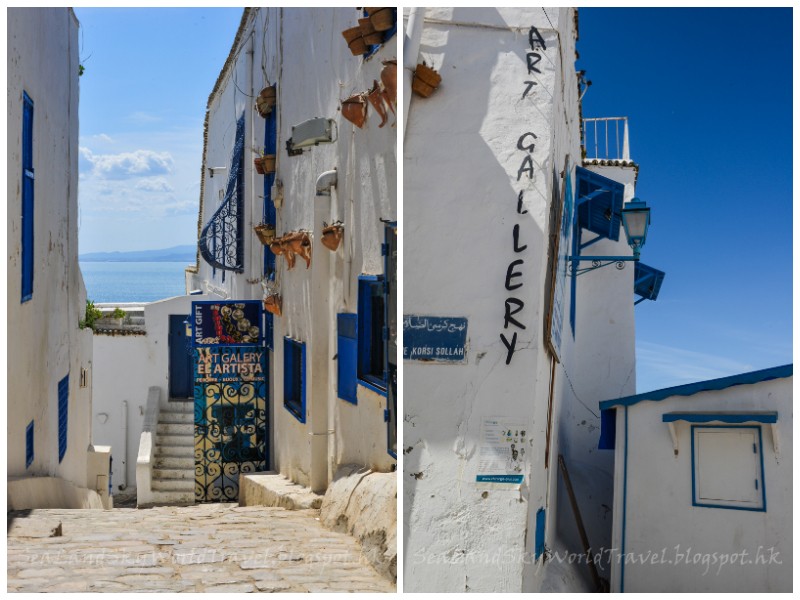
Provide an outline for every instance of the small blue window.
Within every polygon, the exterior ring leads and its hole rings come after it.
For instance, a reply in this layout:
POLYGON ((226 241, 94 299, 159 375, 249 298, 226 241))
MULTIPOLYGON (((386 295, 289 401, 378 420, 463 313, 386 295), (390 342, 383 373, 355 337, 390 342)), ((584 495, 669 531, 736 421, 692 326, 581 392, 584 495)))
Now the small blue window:
POLYGON ((357 369, 356 365, 358 353, 357 314, 342 313, 337 315, 337 344, 338 366, 337 370, 338 390, 338 397, 353 404, 357 404, 357 369))
POLYGON ((386 362, 386 343, 388 332, 386 325, 386 308, 385 287, 382 275, 361 275, 359 279, 358 314, 358 365, 357 372, 359 382, 366 387, 385 395, 387 391, 388 368, 386 362))
POLYGON ((304 343, 284 336, 284 407, 302 423, 306 423, 305 376, 306 356, 304 343))
POLYGON ((68 414, 69 390, 69 374, 58 383, 58 449, 59 463, 63 461, 67 448, 68 414))
POLYGON ((21 301, 26 302, 32 298, 33 288, 34 252, 34 179, 33 156, 33 100, 23 91, 22 161, 22 198, 21 221, 21 274, 22 278, 21 295, 21 301))
POLYGON ((32 420, 28 425, 26 429, 26 469, 30 467, 33 462, 34 458, 34 421, 32 420))
POLYGON ((535 560, 538 560, 544 552, 545 548, 545 537, 546 515, 544 508, 540 508, 536 513, 535 528, 535 549, 534 547, 535 560))

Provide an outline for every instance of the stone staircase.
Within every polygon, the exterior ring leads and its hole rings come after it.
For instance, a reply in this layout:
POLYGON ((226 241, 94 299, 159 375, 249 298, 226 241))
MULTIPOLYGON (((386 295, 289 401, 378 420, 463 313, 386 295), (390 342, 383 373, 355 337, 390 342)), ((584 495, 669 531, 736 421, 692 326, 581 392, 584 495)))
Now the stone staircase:
POLYGON ((155 452, 151 488, 159 504, 182 505, 193 504, 195 500, 194 429, 194 402, 171 401, 162 403, 159 414, 155 439, 155 452))

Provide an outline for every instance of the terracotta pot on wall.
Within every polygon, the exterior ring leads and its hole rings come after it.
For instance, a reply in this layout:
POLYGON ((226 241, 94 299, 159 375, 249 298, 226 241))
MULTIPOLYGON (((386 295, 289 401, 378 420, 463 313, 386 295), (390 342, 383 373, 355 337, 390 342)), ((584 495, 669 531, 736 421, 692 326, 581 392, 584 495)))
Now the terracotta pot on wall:
POLYGON ((423 64, 418 64, 412 82, 412 90, 421 96, 428 97, 437 89, 441 81, 441 76, 433 69, 423 64))
POLYGON ((277 256, 280 256, 284 254, 285 250, 282 239, 277 239, 272 242, 269 245, 270 250, 277 256))
POLYGON ((260 116, 266 118, 272 110, 276 104, 276 86, 272 85, 263 89, 260 93, 256 100, 256 107, 260 116))
POLYGON ((342 224, 338 223, 329 226, 323 227, 321 241, 324 246, 334 252, 337 250, 343 237, 343 233, 344 229, 342 224))
POLYGON ((265 174, 270 174, 275 173, 276 169, 276 155, 272 154, 270 155, 266 155, 262 157, 261 162, 262 167, 265 174))
POLYGON ((384 68, 382 69, 380 77, 386 92, 386 94, 390 101, 396 103, 397 99, 397 62, 395 58, 394 60, 383 61, 384 68))
POLYGON ((360 27, 354 27, 341 32, 345 39, 352 54, 356 56, 366 53, 367 47, 363 39, 361 29, 360 27))
POLYGON ((281 308, 282 300, 280 295, 276 294, 272 294, 263 299, 263 305, 265 310, 277 316, 282 316, 282 312, 281 308))
POLYGON ((369 101, 381 118, 379 128, 384 126, 387 120, 388 116, 384 102, 385 102, 383 91, 377 81, 375 79, 372 90, 367 95, 369 101))
POLYGON ((366 115, 367 109, 366 100, 362 94, 358 94, 350 97, 342 102, 341 108, 343 117, 354 124, 361 129, 366 121, 367 113, 366 115))
POLYGON ((254 227, 255 232, 260 241, 263 245, 268 246, 275 241, 275 236, 276 230, 274 225, 268 224, 260 224, 254 227))
POLYGON ((381 32, 389 30, 395 25, 395 13, 393 8, 381 8, 370 15, 371 22, 376 31, 381 32))

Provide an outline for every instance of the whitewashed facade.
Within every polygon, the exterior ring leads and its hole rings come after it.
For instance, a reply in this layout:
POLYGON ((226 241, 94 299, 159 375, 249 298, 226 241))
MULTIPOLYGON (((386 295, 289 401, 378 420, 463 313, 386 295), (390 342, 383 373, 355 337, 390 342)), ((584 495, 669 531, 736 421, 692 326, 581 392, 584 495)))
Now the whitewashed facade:
POLYGON ((78 328, 86 307, 86 293, 78 262, 78 22, 71 8, 29 9, 12 8, 8 9, 7 170, 7 334, 9 343, 7 365, 7 468, 10 508, 30 508, 47 506, 98 507, 108 503, 108 453, 92 447, 91 419, 92 330, 78 328))
POLYGON ((791 592, 792 584, 793 545, 792 540, 792 401, 793 365, 784 366, 604 401, 603 447, 613 449, 615 463, 611 592, 791 592))
MULTIPOLYGON (((618 211, 633 195, 637 168, 630 160, 612 162, 610 167, 583 160, 581 144, 580 83, 574 67, 578 22, 575 8, 446 8, 406 10, 407 68, 423 62, 443 77, 440 86, 429 98, 411 97, 404 140, 404 441, 404 590, 506 592, 593 589, 586 565, 557 560, 556 553, 583 551, 559 468, 559 455, 563 455, 592 547, 608 547, 611 539, 613 460, 596 450, 600 416, 595 404, 610 394, 635 391, 633 263, 620 270, 610 266, 573 277, 568 271, 572 241, 581 227, 573 227, 573 213, 589 172, 604 171, 618 211), (460 341, 439 333, 451 325, 466 337, 460 341)), ((617 232, 580 251, 580 255, 632 256, 623 233, 617 232)), ((582 243, 594 236, 583 230, 582 243)))
POLYGON ((356 25, 361 12, 353 8, 296 9, 262 8, 245 10, 231 53, 208 100, 198 233, 202 247, 222 260, 221 238, 211 242, 213 223, 231 223, 225 199, 237 143, 237 124, 243 145, 241 184, 243 192, 234 233, 224 244, 234 252, 238 268, 227 270, 211 264, 201 251, 196 268, 187 272, 187 290, 200 290, 213 299, 263 299, 267 291, 281 294, 283 316, 274 316, 268 362, 270 467, 301 485, 323 493, 340 464, 358 464, 376 471, 393 471, 396 460, 385 417, 390 405, 389 392, 358 383, 355 402, 340 399, 337 369, 344 350, 338 347, 338 314, 358 315, 360 278, 381 276, 388 279, 382 248, 389 230, 396 233, 396 127, 393 113, 382 127, 377 113, 370 105, 366 124, 359 129, 341 116, 340 102, 353 94, 367 91, 380 79, 384 61, 397 58, 397 35, 390 36, 369 58, 352 55, 341 32, 356 25), (284 257, 270 257, 270 250, 257 239, 253 227, 272 218, 278 237, 297 231, 309 232, 312 241, 310 266, 300 256, 291 271, 284 257), (305 357, 303 406, 294 414, 284 404, 284 348, 287 343, 301 344, 305 357), (287 140, 299 141, 292 128, 314 118, 331 119, 333 142, 309 146, 293 156, 287 150, 287 140), (322 225, 342 221, 345 236, 335 253, 320 243, 322 225), (266 151, 277 155, 274 185, 265 185, 266 176, 257 174, 252 160, 266 151), (276 85, 277 103, 267 120, 256 111, 255 97, 268 86, 276 85), (330 195, 317 195, 317 184, 328 189, 330 195))

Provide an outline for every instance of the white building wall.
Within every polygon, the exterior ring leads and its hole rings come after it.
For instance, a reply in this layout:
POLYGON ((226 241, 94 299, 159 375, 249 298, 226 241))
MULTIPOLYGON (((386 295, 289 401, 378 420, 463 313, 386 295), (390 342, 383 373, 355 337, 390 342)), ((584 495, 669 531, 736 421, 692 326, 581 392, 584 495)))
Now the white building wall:
POLYGON ((144 305, 145 335, 94 334, 93 344, 95 361, 93 386, 94 400, 92 415, 95 443, 112 446, 113 466, 113 490, 136 486, 136 461, 150 387, 159 387, 163 402, 169 401, 169 315, 191 315, 191 302, 210 299, 205 295, 172 297, 144 305))
POLYGON ((567 153, 575 166, 580 157, 577 82, 573 69, 576 31, 573 9, 455 9, 427 9, 419 57, 442 73, 441 87, 428 99, 412 97, 404 149, 405 281, 404 314, 468 318, 467 362, 458 365, 404 360, 404 488, 405 590, 413 591, 534 591, 550 586, 542 560, 534 561, 535 513, 543 506, 548 512, 547 545, 553 547, 558 444, 559 396, 555 396, 549 469, 544 469, 551 362, 543 341, 550 205, 555 180, 560 185, 567 153), (480 460, 482 422, 489 417, 507 417, 532 433, 521 489, 491 489, 475 484, 480 460), (514 316, 526 327, 504 329, 505 301, 510 295, 524 301, 524 308, 514 316), (525 262, 513 269, 523 274, 511 281, 524 286, 509 292, 505 286, 509 263, 519 257, 525 262), (509 339, 517 332, 516 350, 509 365, 501 333, 509 339), (515 252, 512 232, 519 225, 519 244, 528 248, 515 252), (539 56, 529 73, 527 53, 533 48, 539 56), (532 46, 532 25, 545 41, 532 46), (520 191, 526 215, 517 212, 520 191), (532 177, 523 169, 532 166, 532 177))
MULTIPOLYGON (((380 76, 383 60, 396 58, 397 35, 368 60, 352 56, 340 32, 356 25, 359 12, 354 9, 259 9, 251 11, 232 54, 234 58, 209 101, 208 132, 204 167, 228 166, 232 154, 236 118, 245 112, 245 262, 243 274, 213 272, 201 258, 194 284, 214 294, 237 299, 262 299, 263 252, 270 252, 257 241, 252 228, 262 221, 264 179, 253 170, 254 150, 264 147, 264 120, 255 112, 253 97, 269 83, 277 83, 278 100, 277 180, 282 183, 283 201, 277 208, 277 235, 301 229, 313 231, 313 257, 309 270, 300 257, 293 271, 287 271, 285 259, 277 257, 277 283, 283 299, 283 317, 275 317, 274 351, 270 353, 270 381, 273 467, 299 483, 323 491, 339 463, 355 463, 388 472, 395 461, 387 452, 386 426, 383 416, 387 398, 359 386, 357 407, 336 398, 336 313, 357 311, 358 275, 383 273, 383 219, 396 220, 396 127, 392 119, 381 129, 372 107, 363 130, 340 117, 339 102, 354 93, 367 91, 380 76), (307 423, 301 423, 283 407, 283 339, 285 335, 306 343, 307 423), (333 118, 338 126, 338 141, 306 149, 301 156, 288 156, 285 143, 292 135, 292 126, 315 117, 333 118), (334 255, 319 243, 323 219, 328 223, 343 219, 345 228, 343 243, 334 255), (339 180, 330 197, 315 197, 315 182, 320 173, 336 168, 339 180)), ((227 170, 211 178, 204 168, 201 226, 208 222, 219 204, 219 190, 225 187, 227 170)))
MULTIPOLYGON (((689 397, 674 396, 658 402, 644 401, 627 408, 617 408, 615 521, 613 547, 631 557, 624 565, 624 592, 787 592, 792 590, 792 389, 793 377, 748 385, 737 385, 723 390, 700 392, 689 397), (678 452, 676 456, 667 425, 661 421, 663 414, 671 412, 717 412, 721 411, 778 411, 779 452, 775 450, 771 426, 761 424, 762 450, 767 511, 763 512, 692 506, 692 471, 691 424, 677 422, 678 452), (619 487, 628 487, 625 495, 619 487), (626 435, 625 410, 628 418, 626 435)), ((616 559, 613 564, 612 591, 622 590, 621 564, 616 559)))
POLYGON ((77 205, 78 159, 78 23, 71 9, 13 9, 8 9, 7 66, 7 239, 8 257, 7 302, 8 350, 7 471, 8 477, 57 476, 85 489, 87 482, 87 450, 91 442, 91 332, 78 330, 78 321, 84 315, 86 294, 78 264, 77 205), (21 167, 23 91, 34 101, 33 137, 34 195, 34 270, 32 299, 21 304, 21 167), (67 452, 60 464, 58 458, 58 382, 69 373, 67 452), (25 431, 29 421, 34 420, 34 462, 29 468, 25 468, 25 431), (81 387, 81 369, 87 369, 87 387, 81 387))

